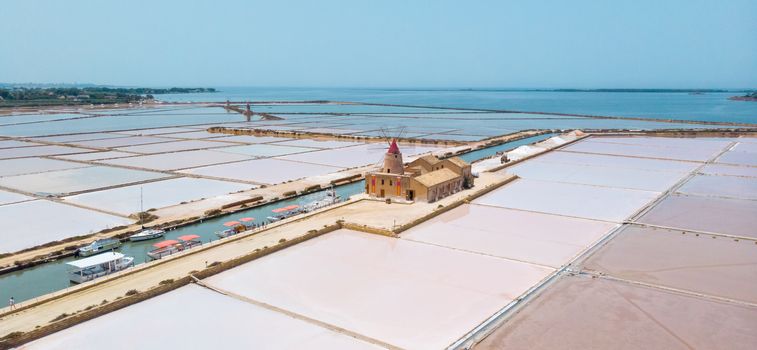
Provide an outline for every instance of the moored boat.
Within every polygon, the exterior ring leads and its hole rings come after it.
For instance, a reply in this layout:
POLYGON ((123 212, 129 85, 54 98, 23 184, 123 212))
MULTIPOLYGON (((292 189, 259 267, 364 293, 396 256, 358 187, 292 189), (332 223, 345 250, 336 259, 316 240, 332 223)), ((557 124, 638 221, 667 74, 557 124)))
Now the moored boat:
POLYGON ((341 197, 337 194, 335 190, 332 186, 326 193, 325 197, 307 204, 303 208, 305 212, 310 212, 316 210, 336 204, 342 201, 341 197))
POLYGON ((159 259, 163 257, 183 250, 180 242, 176 240, 166 240, 153 244, 154 250, 147 252, 148 256, 153 259, 159 259))
POLYGON ((129 237, 129 240, 133 242, 149 240, 155 239, 164 236, 165 231, 158 229, 145 229, 143 219, 144 214, 145 214, 143 206, 143 192, 140 186, 140 211, 138 214, 139 218, 139 222, 142 226, 142 230, 139 232, 129 237))
POLYGON ((75 255, 85 257, 109 251, 117 248, 121 246, 120 240, 111 238, 104 239, 100 239, 96 240, 88 245, 78 249, 75 255))
POLYGON ((129 237, 129 240, 133 242, 149 240, 155 239, 164 236, 165 232, 164 230, 156 229, 145 229, 129 237))
POLYGON ((177 240, 167 240, 153 244, 154 250, 147 252, 147 255, 152 259, 159 259, 166 256, 183 251, 202 244, 202 242, 198 240, 199 236, 197 235, 184 235, 177 238, 177 240))
POLYGON ((225 226, 229 228, 222 231, 214 232, 220 238, 225 238, 237 234, 246 230, 247 226, 243 224, 238 221, 230 221, 223 224, 225 226))
POLYGON ((73 268, 68 271, 69 281, 76 283, 82 283, 116 272, 123 270, 133 265, 134 258, 125 256, 121 253, 115 252, 105 254, 101 254, 86 258, 65 263, 73 268))
POLYGON ((270 222, 274 222, 279 221, 298 214, 303 212, 299 205, 291 205, 283 207, 274 209, 271 211, 276 214, 265 218, 270 222))

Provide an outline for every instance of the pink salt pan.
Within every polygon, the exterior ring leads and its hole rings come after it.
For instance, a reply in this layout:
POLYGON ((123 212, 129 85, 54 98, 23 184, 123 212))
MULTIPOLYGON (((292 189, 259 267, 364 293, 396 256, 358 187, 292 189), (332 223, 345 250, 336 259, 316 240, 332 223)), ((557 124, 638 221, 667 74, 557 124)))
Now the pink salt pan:
POLYGON ((581 277, 563 277, 475 347, 476 350, 498 349, 588 349, 605 350, 667 349, 671 350, 706 349, 750 350, 757 348, 757 335, 754 331, 754 326, 757 322, 757 308, 674 293, 600 278, 596 279, 581 277))
POLYGON ((673 195, 664 199, 648 212, 638 219, 638 222, 676 228, 684 230, 693 230, 757 238, 757 201, 680 195, 673 195))
POLYGON ((206 281, 216 287, 260 301, 407 349, 443 349, 550 274, 554 270, 538 266, 421 243, 346 230, 339 230, 294 246, 212 277, 206 281))
POLYGON ((463 205, 428 221, 401 234, 403 239, 418 241, 500 257, 556 267, 562 266, 594 242, 606 234, 618 225, 612 223, 500 208, 476 205, 463 205))
POLYGON ((688 181, 679 188, 678 192, 695 195, 704 196, 714 196, 735 198, 757 200, 757 178, 728 176, 697 175, 688 181))
POLYGON ((713 238, 709 235, 698 235, 675 230, 659 229, 632 225, 627 227, 587 260, 583 265, 585 269, 598 271, 616 277, 748 302, 757 303, 757 249, 753 241, 741 240, 737 241, 727 238, 713 238))

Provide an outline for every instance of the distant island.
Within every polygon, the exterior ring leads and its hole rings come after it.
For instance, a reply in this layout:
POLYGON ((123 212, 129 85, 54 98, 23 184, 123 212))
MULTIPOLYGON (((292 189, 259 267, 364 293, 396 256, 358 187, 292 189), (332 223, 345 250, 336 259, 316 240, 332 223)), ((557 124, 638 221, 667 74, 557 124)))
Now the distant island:
POLYGON ((213 88, 122 88, 99 87, 5 87, 0 89, 0 107, 27 107, 69 105, 104 104, 131 103, 147 102, 154 99, 153 95, 164 94, 195 93, 212 93, 217 91, 213 88))
POLYGON ((729 98, 729 100, 740 101, 757 101, 757 92, 751 92, 741 96, 734 96, 729 98))

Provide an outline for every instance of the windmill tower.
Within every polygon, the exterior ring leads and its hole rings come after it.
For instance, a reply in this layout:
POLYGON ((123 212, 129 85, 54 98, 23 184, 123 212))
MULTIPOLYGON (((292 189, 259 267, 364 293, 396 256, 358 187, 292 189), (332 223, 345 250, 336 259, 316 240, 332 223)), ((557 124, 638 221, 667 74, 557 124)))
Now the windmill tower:
POLYGON ((393 138, 390 145, 388 150, 384 157, 383 167, 381 172, 383 172, 400 175, 404 174, 404 165, 401 151, 400 151, 395 139, 393 138))
POLYGON ((386 139, 388 147, 387 152, 384 154, 383 163, 380 159, 377 165, 382 166, 378 172, 383 173, 387 173, 400 175, 404 174, 404 164, 401 152, 397 143, 397 139, 401 138, 405 131, 405 127, 401 127, 397 130, 391 130, 383 128, 380 131, 382 138, 386 139), (394 131, 397 135, 393 136, 389 135, 390 131, 394 131))

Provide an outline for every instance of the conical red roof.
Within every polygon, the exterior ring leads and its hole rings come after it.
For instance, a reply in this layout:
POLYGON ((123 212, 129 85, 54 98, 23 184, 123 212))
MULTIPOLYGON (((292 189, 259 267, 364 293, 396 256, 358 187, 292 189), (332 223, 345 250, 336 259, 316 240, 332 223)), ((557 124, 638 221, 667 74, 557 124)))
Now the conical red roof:
POLYGON ((400 151, 395 139, 393 139, 391 144, 387 152, 387 153, 392 154, 400 154, 400 151))

